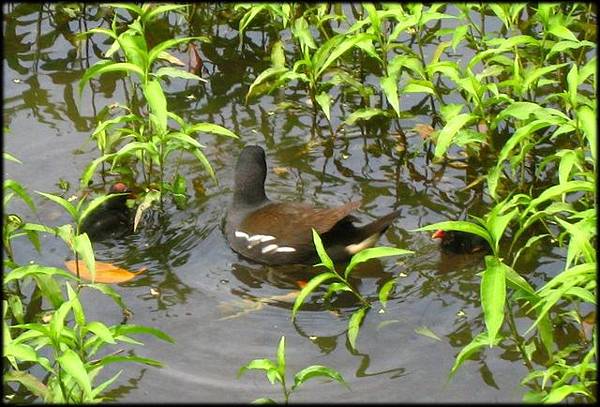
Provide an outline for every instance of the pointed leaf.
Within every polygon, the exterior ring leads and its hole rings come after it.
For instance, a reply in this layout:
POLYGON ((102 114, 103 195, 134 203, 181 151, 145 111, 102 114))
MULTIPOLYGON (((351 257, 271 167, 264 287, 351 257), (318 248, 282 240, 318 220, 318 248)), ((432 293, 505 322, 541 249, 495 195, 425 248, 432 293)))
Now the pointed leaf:
POLYGON ((312 278, 300 292, 294 303, 292 311, 292 320, 294 320, 297 313, 304 301, 307 296, 323 282, 333 278, 339 278, 336 273, 330 272, 325 272, 327 273, 322 273, 312 278))
POLYGON ((480 291, 482 308, 483 309, 490 347, 495 343, 504 319, 504 309, 506 293, 506 282, 505 273, 506 265, 493 256, 485 256, 486 269, 483 272, 480 291))
POLYGON ((362 322, 367 311, 368 307, 363 307, 354 312, 350 318, 348 324, 348 340, 352 349, 356 350, 356 340, 359 332, 360 326, 362 322))
POLYGON ((356 265, 371 259, 384 257, 410 254, 414 253, 413 251, 391 247, 375 247, 373 248, 368 248, 360 251, 351 257, 350 262, 346 268, 344 273, 344 277, 347 278, 350 273, 356 265))
POLYGON ((311 379, 317 377, 327 377, 337 381, 347 386, 341 374, 335 370, 321 365, 313 365, 303 369, 295 374, 294 379, 294 383, 292 386, 291 391, 293 391, 300 387, 302 384, 311 379))

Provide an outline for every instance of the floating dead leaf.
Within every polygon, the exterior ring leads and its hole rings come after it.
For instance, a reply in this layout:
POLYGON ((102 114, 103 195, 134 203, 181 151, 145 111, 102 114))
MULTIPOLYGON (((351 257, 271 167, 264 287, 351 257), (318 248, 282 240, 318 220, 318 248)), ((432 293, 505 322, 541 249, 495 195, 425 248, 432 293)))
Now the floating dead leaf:
POLYGON ((581 332, 582 339, 589 341, 592 339, 592 335, 594 327, 596 323, 596 313, 597 312, 593 311, 588 314, 582 318, 581 325, 581 332))
MULTIPOLYGON (((110 263, 102 262, 95 262, 96 273, 95 278, 95 282, 102 283, 120 283, 128 281, 132 279, 137 275, 147 270, 146 266, 135 272, 131 272, 123 268, 118 267, 110 263)), ((92 277, 84 262, 80 260, 77 262, 79 266, 79 274, 81 278, 91 281, 92 277)), ((65 261, 65 266, 72 274, 77 275, 77 263, 73 260, 65 261)))
POLYGON ((159 59, 162 59, 167 61, 174 65, 182 66, 186 66, 186 64, 178 58, 171 54, 165 51, 162 51, 158 56, 159 59))
POLYGON ((414 130, 424 139, 429 139, 434 130, 434 129, 431 125, 425 124, 416 124, 414 130))
POLYGON ((442 340, 429 328, 425 326, 420 327, 415 328, 415 333, 440 341, 442 340))
POLYGON ((47 323, 48 323, 52 320, 53 314, 54 313, 47 313, 43 315, 41 319, 42 319, 42 322, 47 323))
POLYGON ((461 161, 450 161, 449 163, 448 161, 448 166, 458 169, 463 169, 468 167, 468 164, 461 161))
POLYGON ((160 291, 159 290, 154 288, 150 288, 150 294, 155 297, 158 297, 160 295, 160 291))
POLYGON ((274 173, 279 176, 283 176, 288 174, 289 173, 289 169, 285 167, 274 167, 273 170, 274 173))
POLYGON ((252 297, 242 298, 242 300, 237 300, 221 303, 217 306, 221 314, 227 314, 217 320, 226 320, 236 318, 251 312, 260 310, 264 308, 265 304, 276 304, 282 302, 293 303, 297 297, 300 291, 294 290, 285 294, 265 297, 252 297))

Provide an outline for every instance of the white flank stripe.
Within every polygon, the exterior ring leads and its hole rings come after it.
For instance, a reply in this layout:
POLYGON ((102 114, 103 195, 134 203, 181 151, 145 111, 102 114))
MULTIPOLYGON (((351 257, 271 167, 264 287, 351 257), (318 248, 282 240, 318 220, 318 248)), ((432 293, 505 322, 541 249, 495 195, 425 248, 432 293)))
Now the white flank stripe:
POLYGON ((264 254, 265 254, 278 249, 278 245, 272 244, 269 245, 265 247, 260 251, 264 254))
POLYGON ((291 247, 281 247, 277 249, 276 248, 275 252, 295 252, 296 250, 295 248, 291 247))
POLYGON ((236 237, 240 238, 244 237, 247 241, 249 237, 250 236, 246 233, 241 231, 237 231, 237 229, 234 234, 235 234, 236 237))
POLYGON ((274 236, 266 235, 262 235, 258 234, 260 235, 254 235, 249 237, 248 240, 250 242, 265 242, 270 241, 276 239, 274 236))

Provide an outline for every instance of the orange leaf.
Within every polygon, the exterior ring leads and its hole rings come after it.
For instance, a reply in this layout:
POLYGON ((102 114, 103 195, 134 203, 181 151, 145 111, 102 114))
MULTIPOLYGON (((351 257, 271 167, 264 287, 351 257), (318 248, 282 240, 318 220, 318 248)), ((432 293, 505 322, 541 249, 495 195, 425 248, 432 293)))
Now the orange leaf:
MULTIPOLYGON (((110 263, 100 262, 95 262, 96 273, 95 278, 95 282, 104 283, 122 283, 130 280, 147 269, 145 266, 137 272, 131 272, 125 269, 116 266, 110 263)), ((92 279, 91 275, 84 262, 82 261, 78 261, 79 271, 80 278, 91 281, 92 279)), ((67 269, 73 274, 77 275, 77 266, 74 260, 64 262, 67 269)))

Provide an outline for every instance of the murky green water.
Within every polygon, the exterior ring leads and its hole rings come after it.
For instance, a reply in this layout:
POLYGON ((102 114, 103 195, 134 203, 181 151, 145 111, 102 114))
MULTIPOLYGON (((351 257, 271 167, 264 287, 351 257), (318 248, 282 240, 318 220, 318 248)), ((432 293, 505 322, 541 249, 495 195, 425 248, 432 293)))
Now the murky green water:
MULTIPOLYGON (((280 101, 303 98, 302 92, 288 91, 254 99, 246 106, 243 99, 254 78, 268 66, 270 32, 248 31, 247 46, 240 52, 238 34, 217 6, 198 5, 191 24, 173 14, 156 22, 156 41, 183 35, 208 35, 214 42, 199 46, 205 61, 207 84, 175 79, 166 89, 169 108, 189 122, 215 122, 241 135, 239 141, 204 135, 199 138, 220 182, 216 186, 191 156, 185 157, 178 170, 186 177, 192 194, 189 207, 181 211, 168 201, 164 213, 146 219, 139 232, 120 241, 95 245, 97 260, 112 262, 134 270, 146 266, 148 270, 132 281, 116 287, 134 314, 130 322, 158 327, 176 340, 175 346, 144 337, 145 346, 135 348, 136 354, 165 362, 163 370, 128 364, 106 368, 103 378, 124 369, 111 395, 123 402, 201 401, 210 402, 248 402, 263 396, 280 400, 279 389, 271 386, 260 373, 251 372, 236 380, 238 368, 254 358, 273 357, 280 335, 286 335, 289 373, 312 364, 323 364, 341 372, 351 390, 332 382, 310 381, 291 397, 293 401, 366 402, 420 401, 431 402, 520 401, 525 389, 518 382, 527 373, 517 354, 502 346, 486 351, 465 364, 448 385, 445 380, 458 351, 482 330, 483 320, 479 305, 479 286, 482 257, 443 254, 427 234, 407 231, 437 221, 464 218, 466 213, 480 214, 487 203, 482 196, 482 186, 465 189, 484 169, 477 168, 459 169, 423 161, 424 140, 411 129, 418 123, 431 123, 429 107, 417 94, 402 99, 401 108, 414 114, 400 121, 408 142, 405 149, 399 148, 399 130, 385 122, 364 129, 348 126, 345 133, 332 140, 325 120, 314 126, 312 112, 278 109, 280 101), (384 311, 378 304, 368 312, 358 337, 358 352, 351 351, 345 335, 348 317, 358 304, 342 297, 328 310, 314 297, 293 324, 290 318, 296 281, 312 276, 311 267, 263 267, 242 259, 229 249, 220 228, 232 195, 233 167, 244 144, 259 144, 266 149, 269 168, 266 190, 272 200, 300 200, 333 206, 354 199, 364 199, 358 216, 366 222, 399 207, 403 213, 379 243, 414 250, 415 255, 369 262, 358 269, 354 278, 361 293, 374 300, 383 283, 403 272, 395 292, 384 311), (416 332, 425 326, 442 340, 438 341, 416 332)), ((100 25, 96 18, 71 20, 51 15, 51 4, 4 5, 4 121, 10 132, 4 134, 4 148, 22 160, 24 165, 4 162, 4 176, 21 182, 31 191, 60 192, 57 184, 62 178, 71 184, 65 197, 78 192, 79 178, 86 165, 100 154, 89 137, 96 124, 95 116, 106 104, 125 100, 123 80, 119 75, 104 75, 78 97, 78 79, 108 46, 101 35, 78 47, 72 44, 74 33, 100 25)), ((69 255, 62 242, 51 236, 42 237, 43 254, 36 253, 24 239, 14 242, 18 262, 33 260, 60 268, 69 255)), ((70 221, 56 205, 36 195, 37 215, 13 199, 11 210, 32 221, 58 226, 70 221)), ((120 310, 109 300, 86 291, 84 302, 89 318, 113 324, 122 320, 120 310)), ((539 253, 523 262, 524 270, 535 270, 528 279, 542 279, 559 271, 558 253, 539 253)), ((333 109, 333 124, 337 127, 349 112, 333 109)), ((93 178, 99 189, 105 189, 98 174, 93 178)), ((88 5, 88 14, 94 17, 100 10, 88 5)), ((187 62, 183 49, 172 53, 187 62)), ((465 58, 473 52, 467 49, 456 51, 465 58)), ((528 326, 530 319, 517 319, 519 326, 528 326)), ((424 50, 433 53, 435 43, 424 50)))

